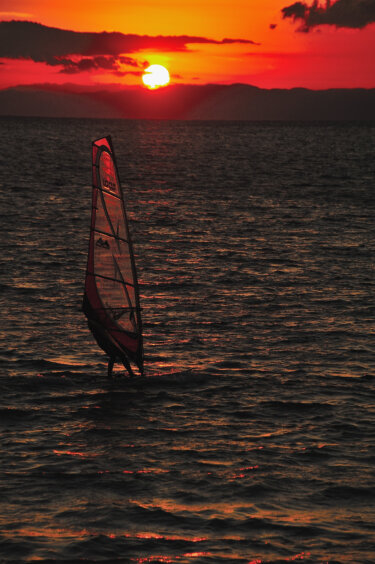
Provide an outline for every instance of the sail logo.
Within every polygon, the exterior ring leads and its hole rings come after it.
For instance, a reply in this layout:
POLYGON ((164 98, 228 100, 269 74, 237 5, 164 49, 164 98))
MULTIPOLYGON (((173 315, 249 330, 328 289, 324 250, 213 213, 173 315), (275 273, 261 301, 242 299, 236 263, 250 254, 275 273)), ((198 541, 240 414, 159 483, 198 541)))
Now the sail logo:
POLYGON ((106 178, 103 178, 103 185, 107 188, 108 188, 113 191, 116 191, 116 183, 106 178))
POLYGON ((96 246, 108 249, 110 248, 109 242, 100 238, 96 241, 96 246))

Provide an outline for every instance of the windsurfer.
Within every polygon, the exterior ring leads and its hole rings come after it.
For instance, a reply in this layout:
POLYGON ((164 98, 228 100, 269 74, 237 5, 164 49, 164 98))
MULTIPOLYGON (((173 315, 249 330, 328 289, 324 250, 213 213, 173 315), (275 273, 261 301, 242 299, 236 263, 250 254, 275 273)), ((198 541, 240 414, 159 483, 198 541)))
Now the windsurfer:
POLYGON ((137 375, 132 371, 131 362, 137 366, 141 375, 143 375, 143 351, 142 328, 139 299, 139 294, 134 257, 126 215, 123 197, 110 136, 94 141, 92 156, 93 173, 92 208, 89 249, 87 263, 83 308, 89 327, 99 346, 106 353, 108 360, 108 376, 111 378, 115 362, 120 362, 131 377, 137 375))

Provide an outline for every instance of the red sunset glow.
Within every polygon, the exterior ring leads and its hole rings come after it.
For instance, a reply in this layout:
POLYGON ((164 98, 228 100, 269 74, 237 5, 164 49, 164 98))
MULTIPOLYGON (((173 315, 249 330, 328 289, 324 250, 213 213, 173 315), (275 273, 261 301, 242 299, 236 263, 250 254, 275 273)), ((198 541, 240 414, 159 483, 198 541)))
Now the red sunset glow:
POLYGON ((333 88, 374 87, 375 9, 373 3, 350 2, 341 0, 329 4, 291 3, 286 0, 257 0, 250 3, 240 0, 217 3, 213 0, 203 3, 193 0, 185 3, 149 1, 145 3, 133 0, 125 4, 114 1, 103 3, 83 1, 78 4, 70 0, 63 3, 22 0, 17 0, 1 11, 0 58, 2 70, 0 88, 36 84, 116 84, 126 86, 142 86, 142 76, 149 65, 161 65, 170 71, 171 84, 243 83, 265 88, 291 88, 297 86, 316 89, 333 88))

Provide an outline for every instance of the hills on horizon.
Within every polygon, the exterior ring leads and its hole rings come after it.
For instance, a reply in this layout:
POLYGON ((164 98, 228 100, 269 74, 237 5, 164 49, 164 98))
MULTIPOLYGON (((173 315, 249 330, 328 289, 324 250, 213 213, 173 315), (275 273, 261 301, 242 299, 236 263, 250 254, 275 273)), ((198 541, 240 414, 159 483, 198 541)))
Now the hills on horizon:
POLYGON ((0 116, 66 117, 85 118, 162 119, 207 120, 251 120, 312 121, 338 120, 359 121, 375 120, 375 89, 343 89, 311 90, 303 88, 281 89, 264 89, 245 84, 221 85, 217 84, 197 85, 173 85, 153 91, 141 87, 103 86, 80 86, 71 84, 59 85, 42 84, 38 85, 13 87, 0 91, 0 116))

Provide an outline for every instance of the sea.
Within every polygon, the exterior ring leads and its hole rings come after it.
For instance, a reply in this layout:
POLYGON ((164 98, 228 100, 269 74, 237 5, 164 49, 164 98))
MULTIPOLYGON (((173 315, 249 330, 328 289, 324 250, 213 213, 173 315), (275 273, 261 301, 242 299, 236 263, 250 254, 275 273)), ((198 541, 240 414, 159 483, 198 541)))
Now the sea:
POLYGON ((375 563, 375 271, 375 123, 211 122, 1 118, 0 191, 0 313, 0 562, 71 562, 211 564, 312 563, 375 563), (144 327, 145 377, 129 378, 118 364, 111 381, 107 376, 107 360, 90 333, 81 309, 88 247, 91 206, 91 141, 108 134, 112 136, 135 250, 144 327))

